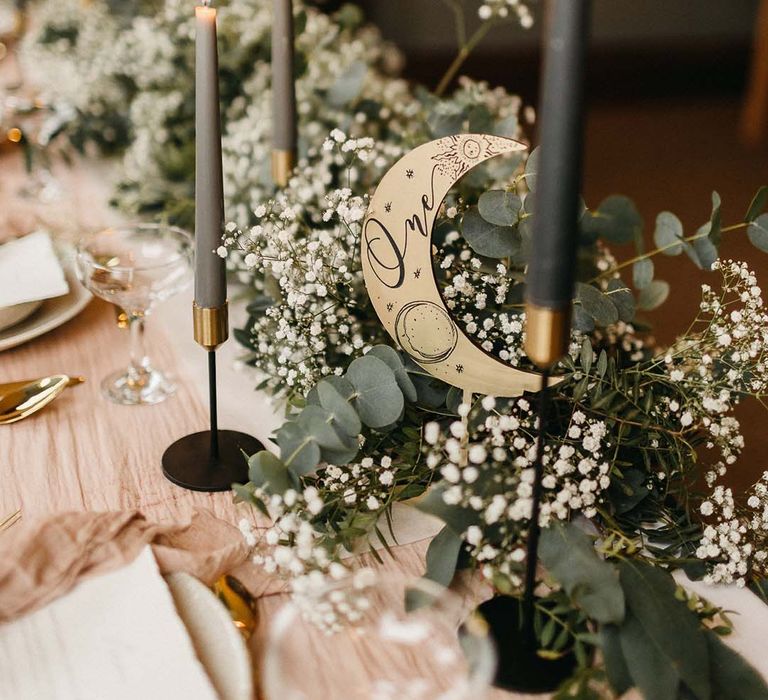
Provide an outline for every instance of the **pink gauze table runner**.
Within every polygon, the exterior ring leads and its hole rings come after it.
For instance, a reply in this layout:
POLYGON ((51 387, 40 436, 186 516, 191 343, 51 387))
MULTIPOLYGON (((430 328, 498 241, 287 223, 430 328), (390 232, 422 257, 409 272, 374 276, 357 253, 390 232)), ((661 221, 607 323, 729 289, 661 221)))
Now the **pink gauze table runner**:
POLYGON ((196 510, 187 523, 160 525, 151 522, 135 511, 89 513, 77 512, 61 514, 21 525, 0 538, 0 624, 30 613, 67 593, 80 581, 126 566, 149 544, 162 574, 184 571, 211 585, 220 576, 243 562, 247 555, 247 547, 233 527, 204 510, 196 510))

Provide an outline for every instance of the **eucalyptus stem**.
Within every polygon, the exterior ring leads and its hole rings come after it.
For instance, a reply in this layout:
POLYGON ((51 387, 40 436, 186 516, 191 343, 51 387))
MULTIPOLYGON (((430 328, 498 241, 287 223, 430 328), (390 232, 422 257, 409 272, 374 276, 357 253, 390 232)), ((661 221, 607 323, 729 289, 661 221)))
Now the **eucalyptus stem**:
POLYGON ((477 45, 484 37, 495 22, 489 21, 481 25, 465 43, 461 47, 457 55, 454 59, 441 79, 435 91, 435 96, 441 97, 471 53, 477 45))
MULTIPOLYGON (((594 277, 587 282, 589 284, 596 282, 616 272, 642 260, 650 258, 656 255, 679 245, 683 242, 690 242, 709 236, 709 231, 688 236, 664 246, 656 248, 646 253, 633 257, 594 277)), ((721 228, 721 233, 726 233, 750 226, 748 221, 721 228)))

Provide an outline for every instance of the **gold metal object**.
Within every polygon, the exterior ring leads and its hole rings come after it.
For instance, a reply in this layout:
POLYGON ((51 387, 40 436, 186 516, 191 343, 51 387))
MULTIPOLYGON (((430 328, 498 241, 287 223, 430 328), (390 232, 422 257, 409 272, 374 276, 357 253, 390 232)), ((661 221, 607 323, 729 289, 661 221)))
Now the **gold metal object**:
POLYGON ((193 324, 195 341, 207 350, 214 350, 225 342, 228 337, 228 303, 218 307, 200 307, 193 303, 193 324))
POLYGON ((279 187, 287 187, 291 173, 296 164, 296 155, 294 151, 288 150, 273 150, 271 158, 272 170, 272 178, 274 183, 279 187))
POLYGON ((0 425, 13 423, 23 419, 40 410, 53 401, 65 388, 77 385, 85 381, 83 377, 70 377, 66 375, 61 374, 44 377, 39 379, 0 384, 0 425))
POLYGON ((9 529, 21 520, 22 512, 20 508, 0 522, 0 532, 9 529))
POLYGON ((129 318, 127 312, 120 307, 121 306, 114 305, 114 309, 115 313, 117 326, 121 329, 127 329, 130 324, 129 318))
POLYGON ((223 575, 214 583, 213 591, 229 612, 234 624, 245 640, 249 639, 255 631, 258 621, 256 601, 241 582, 236 578, 230 575, 223 575))
POLYGON ((543 369, 551 367, 567 352, 570 335, 570 305, 563 309, 552 309, 536 305, 529 302, 526 305, 526 333, 525 350, 528 357, 539 367, 543 369))

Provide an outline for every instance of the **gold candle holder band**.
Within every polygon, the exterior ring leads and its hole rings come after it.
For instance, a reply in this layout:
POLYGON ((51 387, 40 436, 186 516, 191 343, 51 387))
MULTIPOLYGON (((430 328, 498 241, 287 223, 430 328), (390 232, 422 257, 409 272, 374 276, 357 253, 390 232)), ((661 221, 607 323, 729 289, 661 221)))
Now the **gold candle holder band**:
POLYGON ((564 309, 552 309, 527 302, 526 307, 526 332, 525 351, 530 360, 543 369, 549 368, 567 352, 570 338, 571 309, 570 304, 564 309))
POLYGON ((275 149, 271 153, 272 176, 273 182, 279 187, 286 187, 290 178, 291 173, 296 164, 296 156, 295 152, 291 150, 275 149))
POLYGON ((218 307, 201 307, 193 302, 193 320, 194 340, 208 351, 214 350, 225 342, 228 337, 228 303, 218 307))

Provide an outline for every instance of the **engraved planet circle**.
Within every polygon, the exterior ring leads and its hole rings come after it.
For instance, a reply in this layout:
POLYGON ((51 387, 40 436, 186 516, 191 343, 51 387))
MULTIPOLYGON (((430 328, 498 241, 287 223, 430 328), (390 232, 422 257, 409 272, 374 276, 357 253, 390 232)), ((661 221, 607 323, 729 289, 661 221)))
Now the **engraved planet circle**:
POLYGON ((427 301, 414 301, 404 306, 397 315, 395 326, 396 338, 400 345, 416 360, 425 364, 441 362, 451 354, 458 342, 458 332, 455 324, 443 306, 427 301))

